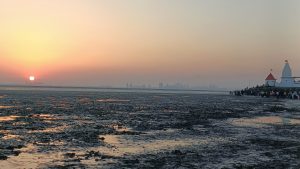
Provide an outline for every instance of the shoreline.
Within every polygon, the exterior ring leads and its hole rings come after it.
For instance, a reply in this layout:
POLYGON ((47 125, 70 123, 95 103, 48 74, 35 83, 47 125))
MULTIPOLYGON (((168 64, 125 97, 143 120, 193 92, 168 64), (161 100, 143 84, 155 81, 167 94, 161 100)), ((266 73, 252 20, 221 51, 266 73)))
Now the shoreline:
POLYGON ((137 88, 111 88, 91 87, 78 87, 58 86, 37 86, 15 85, 17 86, 11 85, 13 86, 0 85, 0 91, 28 91, 73 91, 102 92, 127 92, 132 93, 136 92, 153 93, 188 93, 202 94, 200 93, 207 94, 211 93, 222 94, 228 94, 229 91, 215 90, 206 90, 186 89, 157 89, 137 88))

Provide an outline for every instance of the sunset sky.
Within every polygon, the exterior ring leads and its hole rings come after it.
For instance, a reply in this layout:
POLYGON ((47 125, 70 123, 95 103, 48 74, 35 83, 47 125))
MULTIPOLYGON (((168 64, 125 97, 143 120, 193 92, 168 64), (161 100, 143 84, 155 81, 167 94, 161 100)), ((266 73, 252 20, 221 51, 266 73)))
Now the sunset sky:
POLYGON ((53 85, 90 86, 123 86, 127 83, 143 84, 174 83, 179 82, 197 86, 203 86, 211 84, 229 88, 242 87, 249 84, 254 85, 262 83, 271 68, 278 79, 285 60, 289 59, 295 75, 300 76, 300 0, 294 0, 132 0, 0 0, 0 84, 11 83, 23 83, 30 75, 34 75, 41 83, 53 85))

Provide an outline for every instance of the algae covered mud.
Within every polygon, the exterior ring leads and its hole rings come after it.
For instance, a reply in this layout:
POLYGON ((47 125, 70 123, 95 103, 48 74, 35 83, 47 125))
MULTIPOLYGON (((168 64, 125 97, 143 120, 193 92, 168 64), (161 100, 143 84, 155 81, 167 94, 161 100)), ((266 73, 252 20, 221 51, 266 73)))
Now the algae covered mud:
POLYGON ((289 101, 251 97, 238 97, 226 95, 210 94, 156 93, 119 92, 61 91, 14 91, 2 90, 0 94, 0 168, 225 168, 279 168, 300 168, 300 105, 298 101, 289 100, 289 101))

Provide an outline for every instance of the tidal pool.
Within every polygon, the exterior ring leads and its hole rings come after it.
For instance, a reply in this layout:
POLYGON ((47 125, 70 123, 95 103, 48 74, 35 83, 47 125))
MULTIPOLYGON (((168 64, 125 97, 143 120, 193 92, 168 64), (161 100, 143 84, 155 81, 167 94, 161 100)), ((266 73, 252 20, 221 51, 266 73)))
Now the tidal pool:
POLYGON ((4 116, 0 117, 0 122, 8 121, 12 121, 17 120, 15 119, 22 117, 20 116, 10 115, 12 116, 4 116))
POLYGON ((256 127, 262 127, 270 125, 300 125, 300 119, 295 119, 283 117, 277 116, 262 116, 264 117, 248 118, 243 118, 230 120, 231 122, 231 124, 238 126, 256 127))

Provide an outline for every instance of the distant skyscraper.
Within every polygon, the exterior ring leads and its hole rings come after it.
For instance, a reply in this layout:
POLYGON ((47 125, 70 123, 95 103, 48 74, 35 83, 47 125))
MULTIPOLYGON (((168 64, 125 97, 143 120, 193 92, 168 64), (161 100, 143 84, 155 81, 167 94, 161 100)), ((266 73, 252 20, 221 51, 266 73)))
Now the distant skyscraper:
POLYGON ((159 84, 159 88, 161 89, 164 88, 164 85, 161 81, 159 84))

